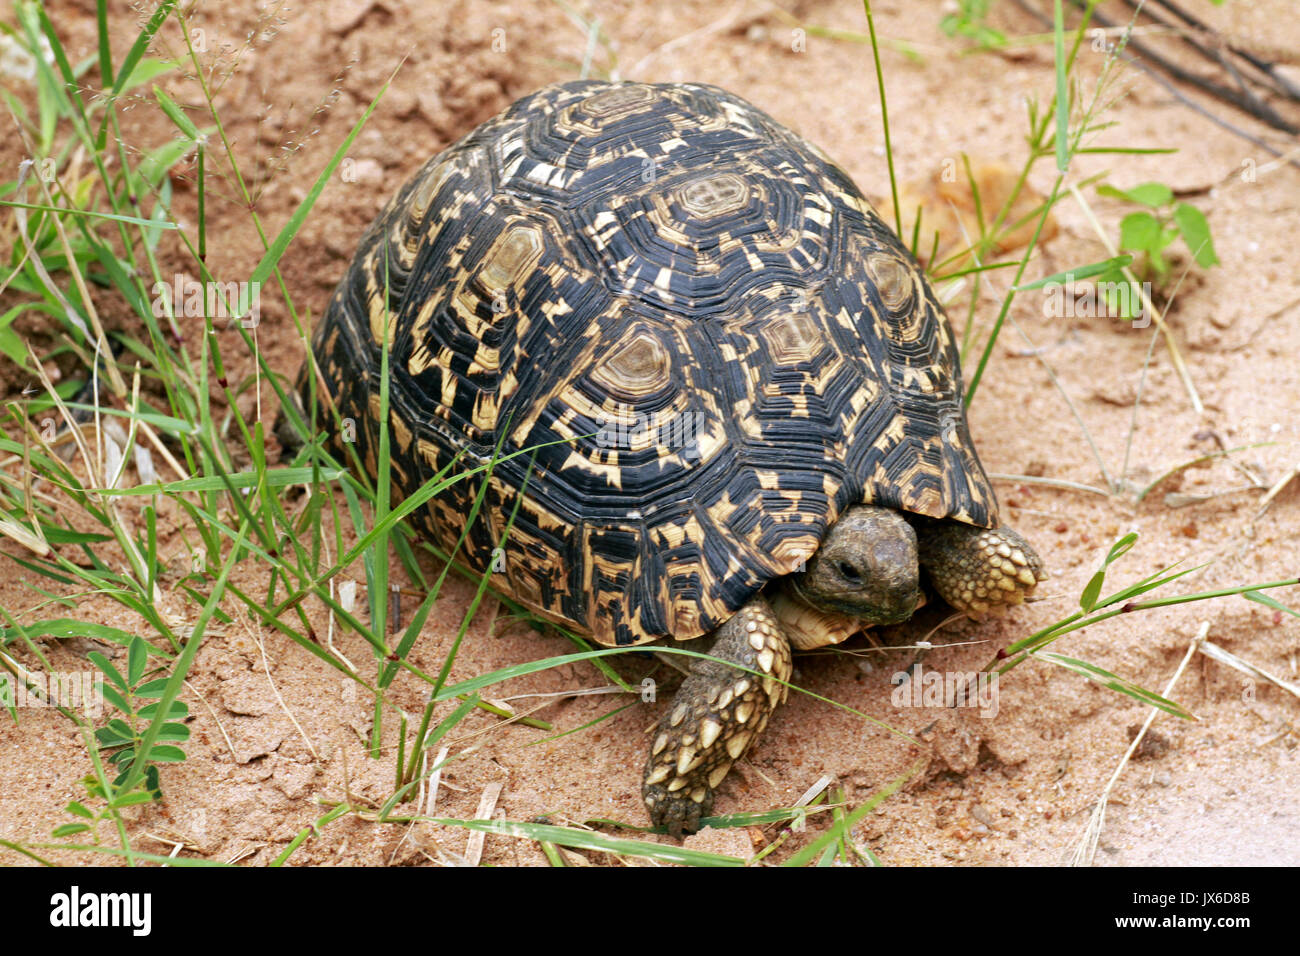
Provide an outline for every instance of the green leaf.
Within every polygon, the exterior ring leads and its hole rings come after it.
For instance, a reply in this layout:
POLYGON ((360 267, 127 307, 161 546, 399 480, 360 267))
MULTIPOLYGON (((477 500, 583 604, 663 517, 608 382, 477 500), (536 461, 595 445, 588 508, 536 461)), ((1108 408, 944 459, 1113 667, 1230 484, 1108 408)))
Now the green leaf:
POLYGON ((281 258, 296 235, 323 190, 333 177, 335 170, 374 111, 389 86, 386 82, 329 160, 315 182, 272 242, 251 274, 249 284, 241 294, 238 308, 241 315, 246 314, 251 304, 247 299, 251 288, 258 288, 270 279, 281 258))
POLYGON ((1157 208, 1167 205, 1173 198, 1172 190, 1164 184, 1153 182, 1140 185, 1129 190, 1122 190, 1110 185, 1098 185, 1097 190, 1099 195, 1157 208))
MULTIPOLYGON (((78 220, 85 219, 103 220, 150 227, 156 229, 174 230, 179 228, 175 223, 126 215, 68 206, 51 206, 42 204, 0 200, 0 206, 28 209, 58 215, 65 215, 78 220)), ((42 290, 34 283, 30 283, 21 276, 15 276, 10 280, 12 287, 35 293, 42 290)), ((52 272, 56 268, 66 268, 67 262, 66 257, 51 257, 43 260, 52 272)), ((90 259, 84 244, 72 239, 73 250, 82 254, 73 257, 79 262, 90 259)), ((47 311, 57 316, 62 313, 38 303, 29 303, 25 307, 47 311)))
POLYGON ((104 697, 117 709, 125 714, 131 714, 132 710, 126 701, 116 689, 109 684, 103 684, 100 689, 104 697))
POLYGON ((135 740, 133 736, 121 736, 115 732, 106 728, 100 728, 95 730, 94 735, 96 740, 102 748, 109 749, 126 745, 131 743, 135 740))
POLYGON ((1056 664, 1083 676, 1101 685, 1131 697, 1144 704, 1150 705, 1183 719, 1195 719, 1194 715, 1180 705, 1093 664, 1048 651, 1033 651, 1030 656, 1056 664))
POLYGON ((1014 290, 1018 292, 1036 289, 1052 283, 1062 284, 1100 276, 1123 275, 1118 271, 1131 264, 1133 260, 1132 255, 1121 255, 1100 262, 1069 269, 1029 283, 1014 286, 1014 290))
POLYGON ((170 13, 175 4, 175 0, 163 0, 154 11, 150 19, 137 37, 118 71, 111 94, 114 99, 125 89, 127 84, 136 74, 136 68, 152 42, 154 36, 170 13))
POLYGON ((98 668, 119 688, 124 692, 129 693, 130 689, 129 684, 115 667, 104 655, 97 651, 92 651, 87 654, 87 658, 98 668))
POLYGON ((1219 263, 1211 237, 1209 224, 1202 212, 1189 204, 1180 202, 1174 209, 1173 216, 1178 229, 1196 261, 1204 269, 1219 263))
POLYGON ((121 92, 128 91, 176 68, 176 62, 149 57, 141 60, 121 87, 121 92))
POLYGON ((1169 204, 1173 198, 1173 192, 1167 185, 1157 182, 1148 182, 1127 190, 1125 194, 1130 201, 1153 208, 1158 208, 1169 204))
MULTIPOLYGON (((172 701, 164 719, 170 720, 183 718, 189 715, 188 707, 185 703, 178 701, 172 701)), ((147 704, 139 710, 138 715, 141 719, 150 720, 154 719, 159 707, 159 703, 147 704)))
MULTIPOLYGON (((213 587, 212 592, 198 615, 189 638, 177 659, 164 694, 159 703, 148 706, 169 714, 171 706, 179 694, 200 647, 209 621, 225 592, 230 573, 244 547, 248 532, 248 526, 245 522, 241 527, 232 548, 213 587)), ((121 786, 128 791, 135 789, 143 778, 147 789, 160 795, 157 768, 150 765, 149 759, 166 759, 153 756, 155 749, 166 753, 168 748, 158 748, 154 746, 165 718, 153 716, 141 739, 141 754, 123 774, 121 786)), ((175 748, 170 748, 181 754, 183 760, 184 754, 175 748)))
POLYGON ((550 825, 490 820, 469 820, 449 818, 421 817, 417 819, 449 827, 459 827, 485 833, 517 837, 585 850, 592 850, 686 865, 739 867, 745 864, 740 858, 684 848, 679 846, 609 837, 601 833, 550 825))
POLYGON ((136 637, 129 646, 128 657, 128 672, 127 677, 130 686, 134 686, 141 681, 147 664, 147 646, 142 638, 136 637))
POLYGON ((78 532, 48 524, 44 522, 38 522, 43 536, 49 544, 82 543, 95 543, 112 540, 112 536, 108 534, 99 534, 91 532, 78 532))
POLYGON ((1181 570, 1172 570, 1178 566, 1175 564, 1161 570, 1103 598, 1099 603, 1099 609, 1125 603, 1136 597, 1155 591, 1180 578, 1199 570, 1206 565, 1192 567, 1181 570))
POLYGON ((1300 612, 1293 609, 1279 602, 1275 599, 1258 591, 1247 591, 1242 595, 1247 599, 1293 616, 1300 617, 1300 612))
POLYGON ((1105 560, 1107 566, 1128 552, 1136 543, 1139 535, 1135 532, 1131 532, 1117 541, 1111 548, 1105 560))
POLYGON ((1105 569, 1096 572, 1087 584, 1080 597, 1080 606, 1086 612, 1090 612, 1095 606, 1105 581, 1105 569))
MULTIPOLYGON (((431 732, 427 734, 421 743, 418 735, 423 733, 432 710, 432 702, 428 705, 420 728, 413 746, 409 764, 405 772, 408 778, 415 776, 415 768, 419 765, 422 755, 432 748, 471 711, 479 704, 478 694, 471 694, 431 732)), ((414 789, 421 780, 411 780, 390 796, 379 812, 379 817, 384 817, 414 789)))
MULTIPOLYGON (((20 365, 26 360, 26 352, 23 338, 11 328, 4 327, 0 329, 0 351, 16 364, 20 365)), ((17 306, 13 311, 18 312, 25 311, 27 306, 17 306)))
MULTIPOLYGON (((1111 154, 1134 155, 1163 154, 1170 154, 1178 152, 1178 148, 1109 147, 1082 147, 1075 150, 1075 154, 1111 154)), ((1109 190, 1106 194, 1117 194, 1122 198, 1122 194, 1112 187, 1098 187, 1099 193, 1103 190, 1109 190)))
POLYGON ((82 784, 86 789, 88 794, 92 797, 99 799, 106 799, 104 789, 100 782, 92 775, 90 775, 82 779, 82 784))
MULTIPOLYGON (((134 170, 134 174, 154 189, 158 188, 167 172, 184 156, 194 148, 194 143, 190 140, 182 138, 172 138, 158 147, 147 152, 134 170)), ((153 229, 177 229, 176 225, 159 216, 146 222, 153 229)), ((215 131, 214 127, 207 127, 202 131, 205 136, 215 131)))
MULTIPOLYGON (((94 489, 97 494, 131 496, 173 495, 181 493, 223 491, 227 488, 226 480, 235 489, 258 487, 262 476, 254 472, 238 472, 223 476, 213 475, 166 483, 155 483, 127 488, 110 488, 94 489)), ((296 484, 311 484, 318 478, 325 482, 334 481, 347 473, 342 469, 322 469, 314 475, 311 467, 268 469, 264 474, 267 487, 274 488, 287 487, 296 484)))
POLYGON ((52 836, 58 838, 90 830, 90 825, 81 823, 70 823, 59 826, 52 831, 52 836))
POLYGON ((827 806, 808 806, 773 809, 769 811, 761 811, 741 812, 704 818, 701 822, 701 827, 710 827, 716 829, 756 826, 763 826, 791 821, 801 816, 807 818, 820 813, 828 812, 831 808, 827 806))
MULTIPOLYGON (((56 619, 24 625, 23 630, 28 637, 47 636, 58 638, 84 637, 129 646, 136 636, 120 629, 68 619, 56 619)), ((0 643, 6 643, 19 634, 17 628, 0 629, 0 643)), ((91 652, 91 656, 98 652, 91 652)))
MULTIPOLYGON (((161 799, 161 793, 158 766, 151 764, 147 764, 144 774, 145 788, 148 795, 153 799, 161 799)), ((124 770, 124 779, 128 772, 124 770)))
POLYGON ((1156 249, 1163 250, 1172 244, 1179 236, 1179 230, 1174 226, 1166 226, 1161 229, 1156 249))
POLYGON ((156 699, 161 697, 168 682, 168 678, 164 677, 143 683, 134 691, 134 696, 149 699, 156 699))
POLYGON ((850 834, 852 830, 866 815, 891 796, 909 780, 919 772, 927 761, 923 759, 912 765, 908 770, 875 793, 859 808, 830 826, 825 833, 783 863, 783 867, 794 867, 803 866, 812 861, 824 848, 832 845, 843 836, 850 834))
POLYGON ((1122 272, 1116 271, 1104 275, 1098 278, 1097 285, 1105 299, 1110 314, 1129 320, 1136 318, 1144 310, 1139 287, 1127 279, 1122 272))
POLYGON ((65 807, 65 811, 86 819, 94 819, 94 815, 91 811, 78 801, 72 801, 65 807))
POLYGON ((1095 607, 1104 583, 1107 570, 1112 563, 1125 554, 1134 546, 1138 539, 1137 532, 1131 532, 1117 541, 1109 550, 1100 569, 1095 573, 1086 586, 1080 597, 1080 606, 1086 612, 1091 612, 1095 607))
POLYGON ((1135 250, 1146 251, 1154 249, 1159 242, 1161 230, 1160 222, 1151 214, 1146 212, 1136 212, 1125 216, 1121 223, 1120 244, 1122 248, 1135 250))
POLYGON ((186 758, 186 754, 180 749, 174 746, 162 745, 155 745, 148 753, 148 760, 152 762, 183 762, 186 758))
POLYGON ((122 795, 109 802, 108 806, 113 809, 119 809, 140 804, 152 802, 154 796, 150 793, 145 791, 135 791, 130 793, 122 795))
POLYGON ((190 739, 191 733, 188 727, 183 724, 175 723, 165 723, 159 733, 157 739, 162 741, 177 742, 184 742, 190 739))
POLYGON ((155 85, 153 89, 156 98, 163 112, 190 141, 198 141, 201 135, 197 127, 185 114, 180 106, 164 91, 159 87, 155 85))
POLYGON ((1054 49, 1056 115, 1055 142, 1056 166, 1059 172, 1064 173, 1068 168, 1070 155, 1068 134, 1069 102, 1068 72, 1070 67, 1065 54, 1064 31, 1064 14, 1061 0, 1055 0, 1053 29, 1054 49))
POLYGON ((148 424, 171 435, 177 436, 197 434, 199 430, 197 426, 171 416, 162 415, 146 409, 135 411, 110 408, 101 406, 97 409, 91 405, 66 400, 64 404, 70 409, 90 412, 97 410, 101 416, 116 416, 133 421, 137 421, 148 424))

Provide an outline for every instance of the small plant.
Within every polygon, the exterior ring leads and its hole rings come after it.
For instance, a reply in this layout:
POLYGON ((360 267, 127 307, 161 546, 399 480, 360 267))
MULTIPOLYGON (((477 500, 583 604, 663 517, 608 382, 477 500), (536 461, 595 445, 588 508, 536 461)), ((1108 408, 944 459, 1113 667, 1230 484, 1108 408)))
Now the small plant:
POLYGON ((986 21, 991 0, 958 0, 956 12, 945 15, 940 24, 941 30, 949 37, 965 37, 973 43, 975 50, 984 50, 1000 48, 1006 45, 1007 39, 1004 33, 989 26, 986 21))
POLYGON ((95 844, 99 843, 98 826, 101 822, 119 820, 118 811, 130 806, 147 803, 154 799, 153 793, 140 790, 124 794, 111 794, 93 774, 85 777, 81 782, 86 792, 86 802, 74 800, 67 804, 64 810, 80 820, 63 824, 53 830, 52 837, 59 838, 89 832, 95 844), (102 802, 104 807, 96 812, 85 804, 102 802))
MULTIPOLYGON (((1207 219, 1201 211, 1186 202, 1176 201, 1172 190, 1166 184, 1150 181, 1125 191, 1105 184, 1096 188, 1100 195, 1118 199, 1142 207, 1124 217, 1120 225, 1119 249, 1135 254, 1134 270, 1140 280, 1165 285, 1171 277, 1171 266, 1166 250, 1181 236, 1199 267, 1208 268, 1218 263, 1207 219)), ((1100 277, 1099 282, 1125 282, 1119 268, 1100 277)))
MULTIPOLYGON (((109 754, 108 761, 121 770, 112 785, 119 788, 126 781, 136 754, 144 742, 144 732, 157 716, 169 677, 146 680, 148 645, 137 636, 129 646, 127 672, 125 676, 102 654, 93 651, 87 656, 108 680, 102 687, 104 698, 121 714, 93 733, 97 742, 109 754)), ((188 706, 182 702, 173 700, 168 707, 161 726, 147 751, 144 781, 147 792, 156 800, 161 794, 156 763, 186 760, 185 752, 173 744, 188 741, 191 732, 184 724, 175 722, 188 716, 188 706)))

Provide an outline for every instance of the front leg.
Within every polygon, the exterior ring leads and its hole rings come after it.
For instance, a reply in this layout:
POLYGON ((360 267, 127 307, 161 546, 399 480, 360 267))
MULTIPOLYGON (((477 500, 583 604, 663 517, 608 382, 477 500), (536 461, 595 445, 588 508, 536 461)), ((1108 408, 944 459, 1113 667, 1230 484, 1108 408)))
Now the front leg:
POLYGON ((978 617, 991 610, 1022 603, 1047 576, 1041 559, 1026 539, 1010 528, 984 529, 949 520, 925 522, 918 527, 920 562, 935 589, 948 604, 969 616, 978 617))
POLYGON ((755 597, 716 631, 709 659, 691 658, 690 674, 680 687, 667 714, 659 722, 645 770, 643 797, 654 825, 664 826, 675 838, 698 829, 700 820, 711 811, 717 786, 765 727, 775 706, 785 699, 791 668, 790 646, 772 609, 762 597, 755 597), (763 676, 733 668, 729 663, 742 666, 763 676))

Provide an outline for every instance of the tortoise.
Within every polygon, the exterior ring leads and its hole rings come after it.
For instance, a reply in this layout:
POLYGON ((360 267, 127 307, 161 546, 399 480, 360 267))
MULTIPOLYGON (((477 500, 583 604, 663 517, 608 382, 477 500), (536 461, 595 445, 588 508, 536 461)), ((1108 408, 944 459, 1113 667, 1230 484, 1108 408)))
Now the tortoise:
POLYGON ((316 375, 305 362, 293 395, 306 408, 314 390, 332 449, 350 441, 372 477, 376 472, 382 345, 389 347, 391 466, 394 496, 407 496, 444 469, 482 469, 412 513, 417 529, 495 585, 535 613, 611 647, 706 638, 709 658, 697 658, 654 732, 642 790, 651 819, 675 836, 698 829, 731 765, 749 749, 786 693, 793 650, 834 644, 866 626, 906 621, 923 600, 922 579, 947 603, 973 616, 1023 600, 1044 576, 1042 562, 1022 536, 998 525, 997 500, 969 436, 953 330, 916 261, 846 174, 825 153, 744 100, 713 85, 583 81, 555 84, 526 96, 427 162, 398 192, 368 230, 312 338, 316 375), (481 517, 464 527, 481 493, 481 517))

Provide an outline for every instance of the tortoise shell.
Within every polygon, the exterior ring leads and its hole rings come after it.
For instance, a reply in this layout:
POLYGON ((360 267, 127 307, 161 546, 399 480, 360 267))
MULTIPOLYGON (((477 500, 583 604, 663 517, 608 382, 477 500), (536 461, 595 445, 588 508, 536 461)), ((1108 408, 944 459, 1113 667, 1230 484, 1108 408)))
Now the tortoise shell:
POLYGON ((530 609, 612 645, 698 637, 725 621, 769 581, 798 570, 842 510, 862 501, 989 528, 997 524, 995 497, 967 432, 959 363, 949 322, 911 255, 842 170, 821 151, 740 98, 710 85, 579 81, 550 86, 522 99, 425 164, 391 201, 368 231, 314 335, 313 350, 331 399, 368 470, 375 474, 381 342, 389 336, 391 465, 395 496, 409 495, 441 469, 485 469, 455 483, 416 513, 418 527, 449 552, 465 532, 458 558, 530 609), (479 518, 463 526, 481 490, 479 518))

